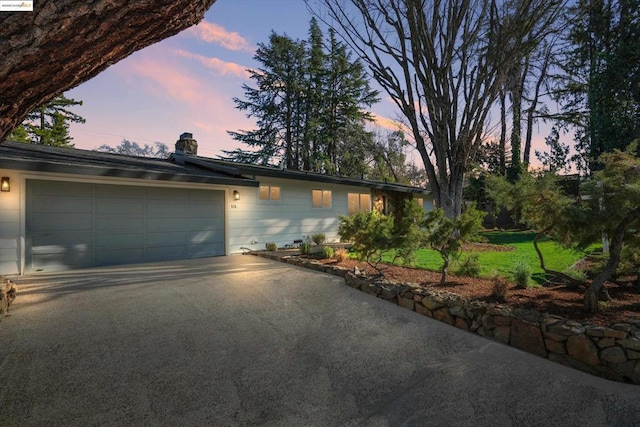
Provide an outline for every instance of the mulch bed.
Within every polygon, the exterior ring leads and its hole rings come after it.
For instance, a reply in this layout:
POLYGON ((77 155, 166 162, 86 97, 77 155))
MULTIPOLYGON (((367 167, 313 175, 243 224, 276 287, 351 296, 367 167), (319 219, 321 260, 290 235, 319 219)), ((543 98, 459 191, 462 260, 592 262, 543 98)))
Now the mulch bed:
MULTIPOLYGON (((613 300, 601 304, 599 313, 591 314, 584 312, 583 307, 584 289, 572 289, 563 284, 552 284, 524 289, 520 289, 509 283, 505 304, 513 308, 524 308, 561 316, 569 319, 581 321, 595 325, 610 326, 617 323, 622 323, 632 319, 640 319, 640 291, 629 285, 621 287, 608 282, 605 286, 613 300)), ((491 295, 493 284, 492 280, 448 275, 445 285, 440 285, 440 273, 419 269, 387 265, 381 265, 386 279, 398 282, 413 283, 422 286, 445 290, 471 300, 491 301, 491 295)), ((360 271, 365 271, 373 276, 378 273, 364 262, 360 262, 353 260, 345 260, 341 262, 327 260, 326 263, 351 269, 357 266, 360 271)), ((635 276, 627 279, 634 280, 635 276)))

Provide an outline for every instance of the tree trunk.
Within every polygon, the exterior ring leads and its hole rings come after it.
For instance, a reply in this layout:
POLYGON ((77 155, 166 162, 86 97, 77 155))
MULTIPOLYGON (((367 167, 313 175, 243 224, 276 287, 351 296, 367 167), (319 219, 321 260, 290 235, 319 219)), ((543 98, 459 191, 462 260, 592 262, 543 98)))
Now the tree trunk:
POLYGON ((448 257, 443 257, 444 263, 443 262, 442 272, 441 276, 440 285, 445 285, 446 282, 447 272, 450 262, 448 257))
POLYGON ((4 141, 14 127, 21 123, 29 112, 33 111, 59 94, 93 77, 108 67, 134 52, 175 34, 201 21, 205 13, 216 0, 98 0, 91 2, 71 0, 41 0, 33 2, 34 12, 3 12, 0 16, 0 109, 0 142, 4 141))
POLYGON ((611 238, 609 257, 608 261, 603 270, 595 278, 585 293, 584 300, 584 307, 587 312, 594 313, 598 312, 598 299, 604 284, 614 273, 620 261, 620 257, 625 233, 627 229, 636 219, 638 212, 635 210, 624 218, 615 230, 611 238))
POLYGON ((506 177, 506 136, 507 130, 506 107, 506 94, 503 89, 500 94, 501 120, 501 129, 499 145, 499 168, 500 176, 506 177))

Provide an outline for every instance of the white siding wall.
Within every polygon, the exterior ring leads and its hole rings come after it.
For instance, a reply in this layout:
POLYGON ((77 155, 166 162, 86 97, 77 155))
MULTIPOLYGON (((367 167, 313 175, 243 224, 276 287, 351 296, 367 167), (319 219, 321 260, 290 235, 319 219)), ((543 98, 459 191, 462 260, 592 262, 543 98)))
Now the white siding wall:
POLYGON ((21 177, 18 171, 14 171, 0 170, 0 177, 6 176, 10 178, 11 187, 9 192, 0 192, 0 275, 13 275, 18 274, 20 270, 21 220, 21 177))
POLYGON ((366 187, 355 187, 332 184, 287 180, 263 177, 257 177, 261 184, 279 186, 281 191, 281 201, 259 201, 259 188, 238 188, 242 198, 238 201, 230 200, 229 219, 229 253, 242 252, 241 247, 245 247, 253 250, 264 249, 267 242, 274 242, 280 247, 316 233, 324 233, 328 242, 338 242, 339 215, 347 215, 347 193, 371 193, 366 187), (312 189, 332 190, 332 208, 312 208, 312 189))

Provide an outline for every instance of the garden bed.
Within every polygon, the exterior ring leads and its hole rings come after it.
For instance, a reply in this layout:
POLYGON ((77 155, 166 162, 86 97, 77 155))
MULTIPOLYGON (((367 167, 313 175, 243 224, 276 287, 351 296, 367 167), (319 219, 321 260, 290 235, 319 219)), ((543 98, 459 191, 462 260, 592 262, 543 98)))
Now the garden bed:
MULTIPOLYGON (((523 289, 519 289, 513 284, 509 285, 504 305, 514 308, 529 309, 556 315, 569 319, 585 322, 595 325, 608 326, 618 323, 623 323, 631 319, 640 319, 640 292, 630 285, 622 287, 608 282, 605 286, 612 297, 612 301, 601 304, 599 313, 594 314, 586 313, 583 309, 584 288, 572 289, 563 284, 551 284, 523 289)), ((445 285, 440 285, 440 273, 426 270, 388 265, 381 265, 386 279, 401 283, 411 283, 424 287, 443 290, 456 294, 466 299, 494 302, 490 297, 493 286, 492 280, 476 278, 448 275, 445 285)), ((357 266, 359 270, 373 275, 377 273, 364 262, 353 260, 346 260, 339 262, 325 259, 324 263, 352 270, 357 266)))

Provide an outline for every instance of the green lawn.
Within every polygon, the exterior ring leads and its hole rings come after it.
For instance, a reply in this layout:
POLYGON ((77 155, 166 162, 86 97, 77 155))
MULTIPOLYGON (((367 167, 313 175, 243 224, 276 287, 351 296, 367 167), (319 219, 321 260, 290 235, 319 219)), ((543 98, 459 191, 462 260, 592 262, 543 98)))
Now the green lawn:
MULTIPOLYGON (((532 273, 533 280, 542 284, 545 280, 543 272, 539 265, 539 261, 533 245, 534 233, 530 232, 487 232, 482 234, 488 243, 508 246, 515 249, 510 251, 488 251, 476 252, 479 256, 482 277, 490 277, 496 273, 510 277, 517 262, 524 262, 530 265, 532 273)), ((548 269, 563 271, 582 258, 586 253, 563 248, 557 243, 545 238, 538 243, 548 269)), ((422 249, 416 252, 415 267, 438 271, 442 265, 442 260, 437 252, 429 249, 422 249)), ((391 255, 384 260, 391 261, 391 255)), ((469 253, 463 253, 463 257, 469 253)))

